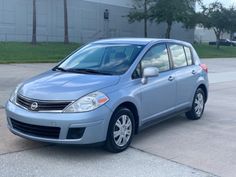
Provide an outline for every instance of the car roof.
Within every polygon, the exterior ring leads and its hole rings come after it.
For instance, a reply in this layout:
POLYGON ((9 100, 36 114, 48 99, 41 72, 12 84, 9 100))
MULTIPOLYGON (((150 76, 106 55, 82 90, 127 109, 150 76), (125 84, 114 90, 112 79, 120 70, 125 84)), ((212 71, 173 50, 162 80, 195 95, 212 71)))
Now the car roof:
POLYGON ((93 42, 95 44, 102 44, 100 43, 109 44, 116 44, 120 43, 127 44, 142 45, 146 45, 152 42, 165 42, 176 43, 184 45, 190 45, 190 43, 178 40, 170 39, 153 38, 112 38, 110 39, 104 39, 93 42))

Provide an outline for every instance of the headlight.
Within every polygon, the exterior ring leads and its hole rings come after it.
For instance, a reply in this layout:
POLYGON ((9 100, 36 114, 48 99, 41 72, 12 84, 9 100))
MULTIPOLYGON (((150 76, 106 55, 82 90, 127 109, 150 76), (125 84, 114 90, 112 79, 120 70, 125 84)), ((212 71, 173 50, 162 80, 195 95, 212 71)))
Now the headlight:
POLYGON ((67 107, 64 112, 70 113, 81 112, 86 112, 91 111, 101 106, 106 103, 109 99, 106 95, 102 93, 97 91, 89 94, 79 99, 67 107))
POLYGON ((11 94, 9 101, 10 101, 15 104, 16 103, 17 93, 22 84, 19 84, 11 94))

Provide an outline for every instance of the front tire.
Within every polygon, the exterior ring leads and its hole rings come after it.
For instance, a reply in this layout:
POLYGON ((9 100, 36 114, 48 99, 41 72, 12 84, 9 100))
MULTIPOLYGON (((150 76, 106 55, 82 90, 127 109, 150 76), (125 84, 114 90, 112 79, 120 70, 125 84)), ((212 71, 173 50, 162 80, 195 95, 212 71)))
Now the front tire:
POLYGON ((117 112, 116 110, 112 117, 109 125, 105 147, 108 151, 115 153, 118 153, 123 151, 126 149, 127 149, 131 142, 133 137, 135 128, 134 117, 133 113, 128 109, 126 108, 118 108, 117 112))
POLYGON ((203 114, 205 106, 206 99, 204 91, 200 88, 198 88, 195 94, 194 99, 192 105, 192 107, 190 111, 186 113, 186 117, 191 120, 197 120, 201 118, 203 114))

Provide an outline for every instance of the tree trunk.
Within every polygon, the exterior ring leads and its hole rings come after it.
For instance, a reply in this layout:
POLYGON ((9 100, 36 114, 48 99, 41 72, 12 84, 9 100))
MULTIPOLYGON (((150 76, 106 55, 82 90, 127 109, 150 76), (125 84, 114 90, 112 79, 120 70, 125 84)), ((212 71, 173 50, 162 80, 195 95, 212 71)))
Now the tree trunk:
POLYGON ((231 31, 230 34, 230 40, 234 40, 234 31, 231 31))
POLYGON ((220 39, 218 37, 216 43, 217 49, 220 49, 220 39))
POLYGON ((67 44, 69 43, 68 26, 68 20, 67 5, 67 0, 64 0, 64 43, 67 44))
POLYGON ((147 0, 145 0, 144 5, 144 12, 145 16, 144 21, 144 36, 146 39, 148 35, 147 34, 147 18, 148 20, 147 13, 147 0))
POLYGON ((214 30, 216 37, 216 44, 218 50, 220 47, 220 39, 221 31, 214 29, 214 30))
POLYGON ((32 44, 35 45, 36 45, 37 40, 36 37, 36 22, 37 24, 36 17, 36 0, 33 0, 33 20, 32 35, 32 44))
POLYGON ((167 24, 167 28, 166 32, 165 37, 169 39, 170 37, 171 30, 172 26, 172 21, 168 21, 167 24))

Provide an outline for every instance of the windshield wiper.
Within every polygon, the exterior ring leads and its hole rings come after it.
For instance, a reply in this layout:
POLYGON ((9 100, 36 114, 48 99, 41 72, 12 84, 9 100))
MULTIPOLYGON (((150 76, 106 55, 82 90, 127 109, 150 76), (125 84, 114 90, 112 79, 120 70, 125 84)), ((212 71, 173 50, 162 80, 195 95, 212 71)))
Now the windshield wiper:
POLYGON ((114 74, 102 71, 90 69, 67 69, 66 72, 83 73, 81 74, 93 74, 108 75, 112 75, 114 74))
POLYGON ((114 74, 102 71, 90 69, 76 69, 70 68, 72 69, 65 69, 60 67, 56 67, 52 70, 54 71, 59 70, 57 71, 68 72, 76 73, 89 74, 93 74, 108 75, 112 75, 114 74))
POLYGON ((67 70, 63 68, 59 67, 55 67, 54 69, 53 67, 53 71, 57 71, 56 70, 60 71, 67 72, 67 70))

